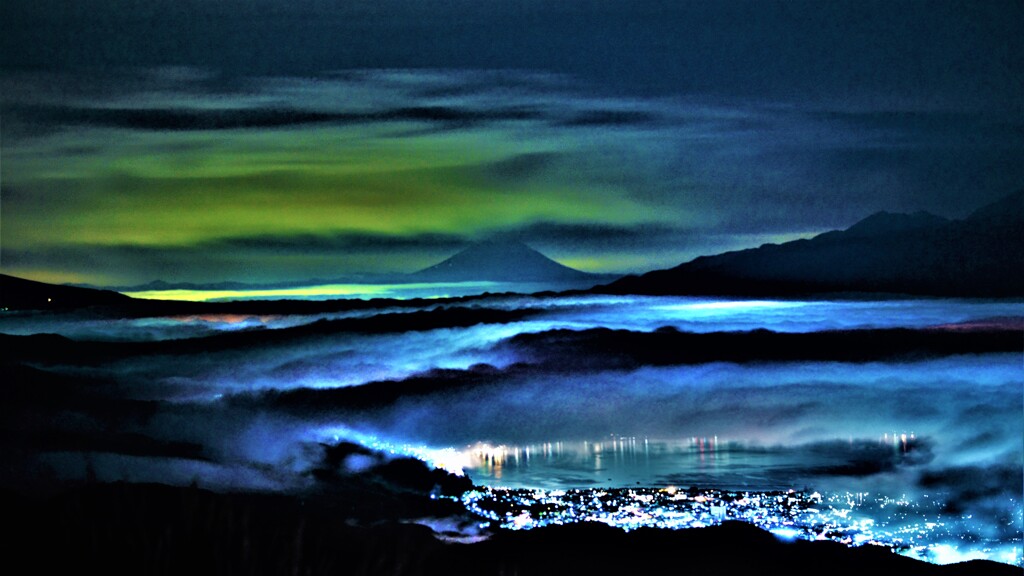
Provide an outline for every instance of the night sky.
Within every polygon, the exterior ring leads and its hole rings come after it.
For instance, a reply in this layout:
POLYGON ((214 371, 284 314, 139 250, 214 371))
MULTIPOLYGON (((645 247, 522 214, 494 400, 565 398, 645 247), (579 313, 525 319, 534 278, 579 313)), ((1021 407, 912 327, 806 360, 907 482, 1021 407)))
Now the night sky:
POLYGON ((593 272, 632 272, 672 266, 696 256, 798 238, 849 225, 876 211, 927 211, 955 219, 1024 185, 1024 2, 751 2, 480 0, 291 1, 275 0, 5 0, 0 3, 0 138, 2 142, 0 260, 3 272, 44 281, 119 285, 155 280, 272 282, 359 273, 411 272, 449 256, 472 239, 519 238, 569 266, 593 272))

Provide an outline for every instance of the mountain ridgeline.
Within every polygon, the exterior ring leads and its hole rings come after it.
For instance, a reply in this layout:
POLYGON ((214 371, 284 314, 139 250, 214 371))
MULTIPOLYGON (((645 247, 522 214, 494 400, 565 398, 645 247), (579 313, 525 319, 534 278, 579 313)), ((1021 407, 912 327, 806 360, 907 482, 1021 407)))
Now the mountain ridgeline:
POLYGON ((479 281, 512 282, 547 282, 556 283, 593 281, 601 277, 562 265, 521 242, 509 241, 505 242, 485 241, 476 243, 439 263, 413 273, 409 276, 419 281, 444 282, 479 281))
POLYGON ((114 291, 51 284, 0 274, 0 309, 30 309, 63 310, 94 306, 113 306, 124 305, 134 301, 129 297, 114 291))
POLYGON ((897 294, 952 297, 1024 297, 1024 189, 979 209, 963 220, 948 220, 922 211, 912 214, 876 213, 842 231, 827 232, 808 239, 697 258, 673 268, 625 278, 596 288, 596 292, 618 294, 748 296, 801 296, 823 294, 897 294))
MULTIPOLYGON (((950 220, 924 212, 910 214, 876 213, 841 231, 826 232, 813 238, 702 257, 675 267, 627 277, 583 272, 559 263, 520 242, 481 241, 436 264, 409 274, 368 279, 379 283, 452 282, 493 282, 547 290, 583 290, 604 294, 757 296, 882 295, 1001 298, 1024 298, 1024 189, 979 209, 963 220, 950 220)), ((43 283, 0 274, 0 309, 69 309, 98 306, 138 308, 143 303, 113 291, 43 283)), ((231 283, 208 285, 156 283, 134 288, 247 289, 254 285, 231 283)), ((310 281, 281 284, 285 286, 310 285, 310 281)), ((326 304, 309 302, 306 307, 323 308, 326 304)))

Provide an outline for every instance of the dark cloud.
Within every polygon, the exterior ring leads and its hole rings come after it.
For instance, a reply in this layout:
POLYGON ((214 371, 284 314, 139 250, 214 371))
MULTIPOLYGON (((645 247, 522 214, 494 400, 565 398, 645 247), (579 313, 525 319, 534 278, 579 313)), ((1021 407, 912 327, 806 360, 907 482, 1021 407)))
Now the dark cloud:
POLYGON ((964 466, 947 468, 923 473, 919 481, 920 485, 925 488, 948 490, 957 495, 948 502, 951 511, 958 511, 956 507, 992 497, 1007 494, 1020 495, 1022 469, 1019 462, 1015 465, 1008 462, 987 466, 964 466))
POLYGON ((982 111, 923 110, 826 110, 818 112, 808 112, 811 116, 849 128, 868 131, 873 134, 890 139, 875 142, 880 146, 898 147, 906 144, 906 138, 890 138, 895 134, 906 134, 919 137, 952 136, 971 134, 982 143, 987 140, 989 145, 997 144, 1011 137, 1021 138, 1024 122, 1018 119, 1007 118, 982 111))
POLYGON ((192 248, 157 247, 122 244, 109 246, 75 245, 62 245, 19 249, 6 247, 0 248, 0 252, 6 266, 39 266, 59 268, 79 273, 97 269, 130 267, 138 273, 136 277, 144 280, 174 277, 175 273, 191 263, 193 273, 207 269, 211 270, 227 264, 208 253, 202 261, 195 259, 200 253, 192 248))
MULTIPOLYGON (((344 233, 331 235, 302 234, 234 237, 182 246, 148 246, 132 244, 73 244, 21 249, 4 247, 0 251, 6 265, 14 267, 25 265, 41 265, 82 271, 110 267, 131 269, 134 277, 143 281, 158 280, 182 280, 181 271, 187 270, 190 278, 208 278, 216 269, 241 271, 260 259, 272 257, 335 258, 341 259, 354 254, 357 258, 342 266, 325 261, 323 266, 300 271, 288 281, 296 282, 326 275, 331 278, 355 277, 361 272, 384 272, 374 268, 366 258, 387 255, 392 261, 401 253, 407 254, 420 264, 411 265, 407 270, 396 270, 392 273, 412 272, 467 246, 472 239, 461 235, 424 233, 410 236, 356 233, 344 233)), ((249 280, 265 282, 276 279, 272 276, 266 278, 256 277, 249 280)))
POLYGON ((391 120, 437 122, 457 124, 468 124, 492 121, 503 121, 530 120, 540 118, 540 113, 532 110, 526 109, 513 108, 486 110, 472 110, 461 108, 438 106, 420 106, 387 110, 371 115, 371 119, 378 120, 391 120))
POLYGON ((1004 438, 1000 431, 991 428, 990 430, 982 431, 969 437, 962 439, 957 446, 958 449, 963 450, 983 449, 987 448, 998 447, 1004 438))
POLYGON ((626 4, 588 1, 554 5, 542 1, 473 3, 460 1, 424 4, 408 0, 388 0, 372 4, 299 2, 286 6, 268 1, 248 2, 157 1, 141 5, 85 0, 70 7, 58 2, 7 2, 3 4, 5 68, 62 68, 185 65, 251 74, 305 74, 331 69, 384 68, 534 69, 584 76, 609 90, 656 93, 696 92, 827 99, 855 102, 997 105, 1013 111, 1020 94, 1021 6, 1012 2, 965 3, 946 0, 924 4, 863 1, 769 3, 739 0, 709 4, 643 0, 626 4))
POLYGON ((169 131, 271 128, 333 122, 355 121, 361 119, 357 116, 284 109, 277 110, 243 109, 198 110, 179 109, 51 108, 27 111, 42 121, 60 125, 77 124, 144 130, 169 131))
POLYGON ((938 493, 943 503, 943 512, 956 517, 970 518, 971 536, 989 539, 1008 539, 1019 538, 1022 528, 1019 505, 1014 503, 1019 501, 1024 473, 1021 463, 1021 456, 1019 451, 999 462, 934 469, 922 474, 919 481, 920 488, 930 493, 938 493))
POLYGON ((820 442, 796 448, 802 452, 813 454, 820 457, 830 456, 843 462, 813 469, 811 473, 816 475, 837 476, 869 476, 893 471, 900 467, 917 467, 926 465, 935 458, 933 443, 929 439, 915 438, 895 447, 891 444, 868 440, 820 442))
POLYGON ((242 393, 225 399, 230 405, 282 412, 313 418, 331 418, 347 415, 351 417, 360 412, 380 410, 401 402, 414 401, 422 396, 450 397, 457 393, 508 382, 511 378, 527 372, 528 368, 520 366, 500 370, 492 366, 480 364, 465 370, 434 369, 401 380, 369 382, 359 386, 318 390, 307 388, 265 391, 256 393, 242 393))
POLYGON ((273 253, 286 254, 337 253, 351 250, 386 253, 405 250, 447 250, 456 251, 466 246, 468 241, 465 237, 452 234, 433 234, 429 233, 406 236, 377 234, 345 233, 346 234, 323 235, 259 236, 230 238, 201 245, 198 250, 234 249, 262 253, 273 253))
POLYGON ((547 152, 532 152, 513 156, 482 166, 480 169, 485 175, 498 180, 504 181, 521 182, 527 179, 543 174, 562 158, 562 154, 547 152))
POLYGON ((678 247, 685 245, 695 232, 659 223, 643 223, 630 226, 598 223, 578 223, 546 222, 542 221, 487 233, 492 237, 500 239, 511 239, 538 246, 566 248, 587 248, 595 251, 671 245, 678 247))
POLYGON ((246 129, 266 129, 317 124, 342 124, 404 121, 434 123, 452 127, 466 127, 488 122, 533 120, 540 117, 539 113, 525 109, 472 110, 465 108, 433 106, 405 107, 365 113, 326 112, 283 108, 203 109, 108 108, 62 107, 24 107, 13 111, 39 123, 53 125, 85 125, 156 131, 180 131, 246 129))
POLYGON ((681 332, 672 327, 664 327, 652 332, 639 332, 601 328, 585 330, 555 330, 517 335, 504 344, 543 364, 557 370, 583 370, 631 368, 644 365, 659 366, 698 364, 712 362, 753 363, 769 361, 827 361, 860 363, 882 360, 895 361, 939 357, 964 353, 1013 352, 1019 348, 1019 335, 1013 330, 984 333, 965 338, 941 331, 929 332, 900 329, 854 330, 839 330, 810 333, 792 333, 757 330, 749 332, 719 332, 704 334, 681 332))
POLYGON ((555 123, 557 125, 571 127, 588 127, 643 126, 652 125, 659 121, 659 117, 655 114, 649 112, 628 110, 588 110, 574 115, 564 120, 555 123))

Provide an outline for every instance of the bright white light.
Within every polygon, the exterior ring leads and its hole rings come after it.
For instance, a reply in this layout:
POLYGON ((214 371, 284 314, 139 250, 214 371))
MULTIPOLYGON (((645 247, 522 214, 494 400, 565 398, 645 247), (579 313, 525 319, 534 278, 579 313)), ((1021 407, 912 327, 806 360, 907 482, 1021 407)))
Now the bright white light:
POLYGON ((466 451, 462 451, 451 448, 435 448, 423 445, 415 445, 381 438, 375 435, 363 433, 344 426, 334 426, 320 429, 315 435, 317 442, 332 441, 336 442, 342 439, 362 445, 370 449, 395 455, 415 458, 423 461, 429 466, 460 476, 464 476, 464 469, 470 465, 470 454, 466 451))
POLYGON ((749 301, 723 301, 691 302, 676 304, 671 304, 652 307, 658 310, 674 310, 683 311, 690 310, 694 311, 709 310, 734 310, 753 309, 776 308, 791 308, 805 306, 810 303, 804 302, 770 301, 760 300, 751 300, 749 301))
POLYGON ((932 556, 931 560, 938 564, 952 564, 971 560, 990 559, 989 555, 979 550, 961 550, 952 545, 946 544, 935 544, 929 547, 929 551, 932 556))
POLYGON ((784 527, 776 528, 769 530, 772 534, 781 539, 788 540, 793 540, 798 537, 801 533, 797 530, 792 528, 784 527))

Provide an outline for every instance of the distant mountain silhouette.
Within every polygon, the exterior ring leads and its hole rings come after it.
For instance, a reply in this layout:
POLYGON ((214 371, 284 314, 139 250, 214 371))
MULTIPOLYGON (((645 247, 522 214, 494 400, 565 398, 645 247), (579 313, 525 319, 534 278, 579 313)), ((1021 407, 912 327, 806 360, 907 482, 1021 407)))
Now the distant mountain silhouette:
POLYGON ((880 293, 966 297, 1001 297, 1024 296, 1024 189, 976 211, 965 219, 952 221, 924 212, 909 214, 876 213, 842 231, 827 232, 812 238, 699 258, 670 269, 624 278, 594 290, 602 293, 747 296, 783 296, 831 293, 880 293))
MULTIPOLYGON (((112 288, 122 292, 151 291, 178 290, 242 290, 255 288, 261 286, 240 282, 223 282, 204 284, 189 282, 168 282, 161 280, 155 280, 144 284, 134 285, 118 286, 112 288)), ((85 287, 93 287, 86 285, 79 285, 85 287)))
POLYGON ((0 308, 17 309, 66 309, 93 306, 118 305, 132 302, 131 298, 119 293, 111 291, 50 284, 0 274, 0 308))
POLYGON ((155 280, 141 284, 131 284, 111 286, 99 286, 81 283, 67 285, 85 288, 113 290, 124 293, 151 291, 182 290, 216 290, 235 291, 285 289, 312 286, 336 284, 400 284, 408 281, 407 274, 395 273, 387 274, 356 274, 327 278, 306 278, 308 279, 258 283, 254 282, 226 281, 205 283, 187 282, 170 282, 162 280, 155 280))
MULTIPOLYGON (((552 289, 581 289, 617 279, 622 275, 586 273, 563 265, 518 241, 482 241, 474 244, 441 262, 410 274, 395 273, 385 274, 356 274, 326 279, 321 278, 260 284, 239 282, 204 283, 153 281, 144 284, 121 286, 110 288, 122 292, 160 291, 165 290, 234 290, 273 289, 332 284, 401 284, 419 282, 454 282, 487 281, 509 283, 547 284, 552 289)), ((99 288, 85 284, 77 284, 79 288, 99 288)))
POLYGON ((924 230, 950 223, 947 219, 922 211, 916 212, 911 214, 893 213, 882 211, 871 215, 848 228, 845 232, 852 236, 859 236, 864 237, 924 230))
POLYGON ((524 244, 516 241, 485 241, 476 243, 441 262, 411 274, 418 280, 443 282, 480 281, 515 282, 550 282, 554 283, 573 282, 592 280, 599 277, 562 265, 524 244))

